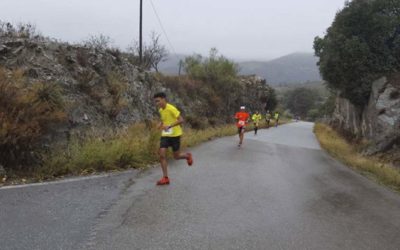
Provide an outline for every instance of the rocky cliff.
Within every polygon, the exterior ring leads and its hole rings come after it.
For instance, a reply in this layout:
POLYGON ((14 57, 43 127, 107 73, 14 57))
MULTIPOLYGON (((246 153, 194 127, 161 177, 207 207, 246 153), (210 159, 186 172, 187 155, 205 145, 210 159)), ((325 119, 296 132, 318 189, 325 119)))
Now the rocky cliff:
POLYGON ((38 36, 22 36, 15 33, 10 34, 4 33, 0 35, 0 67, 10 72, 17 70, 22 71, 25 81, 30 85, 41 83, 55 84, 61 88, 64 109, 67 119, 62 124, 52 127, 51 131, 44 133, 40 144, 48 147, 58 143, 62 147, 72 136, 80 138, 94 130, 99 131, 108 131, 129 126, 134 123, 147 121, 155 118, 157 114, 152 97, 155 92, 162 91, 166 92, 172 102, 182 110, 185 116, 197 118, 207 117, 210 126, 218 122, 226 122, 231 118, 237 107, 241 105, 246 105, 254 109, 261 109, 265 104, 260 100, 270 89, 264 80, 254 77, 244 77, 239 80, 241 87, 226 91, 223 96, 218 96, 211 87, 199 82, 182 80, 178 83, 171 79, 169 85, 164 81, 165 77, 149 72, 142 71, 135 65, 131 55, 123 53, 116 49, 77 45, 73 45, 38 36), (230 106, 223 105, 224 100, 232 96, 230 106))
POLYGON ((365 138, 369 141, 369 145, 365 150, 365 154, 373 154, 381 152, 397 151, 400 144, 400 75, 396 74, 389 77, 383 77, 375 81, 372 85, 372 90, 368 104, 365 108, 361 109, 353 105, 349 100, 337 96, 336 104, 336 108, 333 116, 332 123, 343 131, 359 138, 365 138))

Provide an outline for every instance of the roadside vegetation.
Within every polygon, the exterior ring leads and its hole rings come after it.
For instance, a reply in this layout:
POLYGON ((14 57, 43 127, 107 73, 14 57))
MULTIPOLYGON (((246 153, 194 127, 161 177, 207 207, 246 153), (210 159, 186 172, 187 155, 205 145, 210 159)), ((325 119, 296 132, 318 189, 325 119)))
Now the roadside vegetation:
POLYGON ((290 114, 293 117, 299 117, 303 120, 311 121, 315 121, 319 119, 323 119, 331 116, 334 110, 335 106, 335 101, 336 93, 333 91, 328 89, 324 83, 320 82, 319 83, 307 84, 301 84, 289 86, 282 87, 282 86, 277 89, 279 102, 280 102, 281 109, 285 111, 284 113, 290 114))
POLYGON ((392 188, 395 190, 400 191, 400 169, 395 168, 388 163, 382 163, 382 161, 377 158, 373 157, 364 156, 359 153, 359 150, 362 145, 361 143, 356 144, 348 142, 345 138, 329 126, 321 123, 317 123, 314 128, 314 131, 321 145, 329 154, 338 159, 345 164, 372 179, 376 181, 392 188))
MULTIPOLYGON (((268 109, 271 111, 275 110, 277 103, 276 95, 274 89, 267 85, 265 79, 256 84, 248 84, 245 77, 239 75, 239 69, 237 64, 220 54, 217 49, 212 48, 209 53, 208 57, 204 57, 198 54, 186 57, 183 63, 183 67, 186 75, 180 79, 192 83, 187 87, 192 87, 192 89, 188 89, 187 94, 203 95, 213 109, 208 110, 206 116, 223 117, 227 120, 227 114, 230 118, 240 105, 246 105, 247 109, 253 112, 257 110, 263 113, 268 109)), ((165 80, 168 83, 172 81, 165 80)))
POLYGON ((316 36, 314 44, 315 53, 319 58, 319 65, 321 74, 324 80, 328 82, 328 87, 340 92, 342 96, 348 99, 355 105, 362 108, 367 104, 371 91, 371 83, 383 75, 388 75, 400 69, 400 1, 387 0, 369 1, 353 0, 355 1, 346 1, 345 6, 337 15, 332 25, 327 31, 326 35, 322 38, 316 36))
POLYGON ((34 149, 39 142, 43 134, 50 132, 52 126, 64 122, 67 116, 64 110, 64 105, 60 87, 54 84, 38 82, 31 84, 27 84, 21 70, 10 72, 0 68, 0 158, 2 163, 8 165, 13 165, 14 169, 21 170, 29 169, 30 163, 36 161, 39 157, 37 153, 34 149))
MULTIPOLYGON (((54 150, 51 154, 42 154, 42 165, 28 170, 15 169, 8 171, 8 175, 4 178, 0 179, 0 184, 3 183, 11 184, 25 182, 33 182, 50 180, 67 176, 74 176, 87 175, 100 172, 119 171, 133 168, 138 169, 146 168, 158 162, 159 132, 156 128, 156 122, 152 122, 151 125, 142 123, 133 125, 127 129, 116 133, 110 131, 108 135, 104 136, 104 131, 95 132, 84 141, 73 138, 67 149, 54 150)), ((193 129, 186 126, 182 142, 182 148, 192 147, 207 141, 220 137, 236 135, 237 129, 233 123, 228 125, 221 125, 204 129, 193 129)), ((288 119, 281 119, 280 124, 288 123, 288 119)), ((253 125, 247 127, 247 131, 253 131, 253 125)), ((266 124, 262 121, 260 128, 266 128, 266 124)))
POLYGON ((181 110, 186 121, 182 147, 193 146, 213 138, 236 134, 233 116, 239 106, 245 105, 250 112, 260 111, 264 115, 266 108, 273 112, 278 104, 274 89, 267 85, 265 80, 252 76, 240 76, 236 64, 222 55, 215 49, 211 49, 208 56, 193 55, 186 58, 181 64, 185 75, 177 76, 165 76, 156 72, 159 63, 166 58, 167 52, 164 46, 160 44, 158 35, 153 32, 151 43, 144 47, 144 63, 139 65, 136 44, 124 52, 112 46, 112 39, 104 35, 92 36, 82 44, 71 45, 44 37, 31 25, 14 25, 0 21, 0 38, 6 42, 2 51, 5 55, 0 70, 0 183, 22 180, 29 181, 38 181, 73 175, 83 175, 97 172, 121 170, 129 168, 142 168, 158 161, 157 152, 160 132, 155 129, 156 107, 152 108, 152 95, 157 91, 165 91, 171 101, 181 110), (49 54, 53 53, 54 57, 45 56, 47 65, 41 65, 41 57, 46 49, 49 54), (141 116, 133 118, 125 114, 138 109, 141 116), (61 65, 64 71, 42 69, 53 67, 54 63, 61 65), (26 64, 28 58, 38 62, 26 64), (50 45, 57 45, 57 51, 53 51, 50 45), (138 95, 137 91, 145 91, 146 95, 138 95), (40 46, 40 52, 30 50, 40 46), (35 42, 30 44, 32 38, 35 42))

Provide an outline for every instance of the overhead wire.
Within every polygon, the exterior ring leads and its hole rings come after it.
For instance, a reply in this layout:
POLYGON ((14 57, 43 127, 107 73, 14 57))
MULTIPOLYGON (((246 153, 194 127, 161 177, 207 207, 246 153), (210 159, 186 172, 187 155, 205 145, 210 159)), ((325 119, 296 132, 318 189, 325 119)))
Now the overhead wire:
POLYGON ((162 30, 165 36, 167 41, 173 52, 176 57, 178 58, 175 49, 170 40, 165 29, 159 16, 155 6, 152 0, 150 0, 151 5, 154 12, 156 16, 162 30))

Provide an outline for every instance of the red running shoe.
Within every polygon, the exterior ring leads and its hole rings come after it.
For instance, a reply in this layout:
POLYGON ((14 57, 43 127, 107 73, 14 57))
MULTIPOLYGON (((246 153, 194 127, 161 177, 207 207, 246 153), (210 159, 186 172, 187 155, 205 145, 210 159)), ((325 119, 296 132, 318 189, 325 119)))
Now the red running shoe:
POLYGON ((170 183, 169 178, 168 177, 165 177, 161 178, 158 182, 157 180, 157 185, 169 185, 170 183))
POLYGON ((187 164, 190 166, 194 165, 193 164, 193 158, 191 153, 187 153, 187 157, 186 161, 187 159, 187 164))

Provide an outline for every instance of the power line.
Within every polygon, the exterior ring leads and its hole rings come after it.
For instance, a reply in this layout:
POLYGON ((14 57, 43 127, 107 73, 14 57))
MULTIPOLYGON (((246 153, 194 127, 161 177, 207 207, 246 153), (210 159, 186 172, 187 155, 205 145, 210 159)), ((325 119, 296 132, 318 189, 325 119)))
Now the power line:
POLYGON ((143 17, 143 0, 140 0, 140 23, 139 40, 139 51, 140 65, 142 65, 143 59, 142 42, 143 42, 142 37, 143 17))
POLYGON ((170 41, 168 36, 163 25, 159 16, 156 9, 154 4, 152 0, 150 0, 151 5, 154 12, 156 16, 162 30, 165 36, 168 43, 175 55, 176 57, 177 55, 177 54, 171 42, 170 41))

